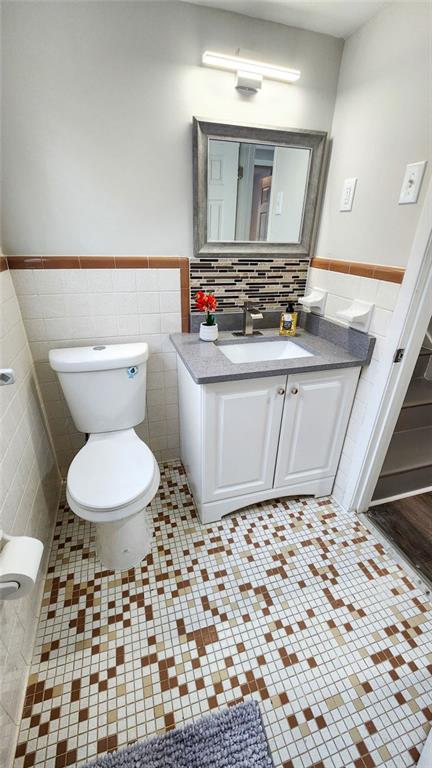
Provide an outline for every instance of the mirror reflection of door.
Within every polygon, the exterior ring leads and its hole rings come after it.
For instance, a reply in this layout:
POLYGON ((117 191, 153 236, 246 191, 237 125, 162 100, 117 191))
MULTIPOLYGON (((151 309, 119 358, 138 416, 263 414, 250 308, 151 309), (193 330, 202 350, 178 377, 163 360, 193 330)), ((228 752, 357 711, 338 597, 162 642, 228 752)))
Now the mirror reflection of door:
POLYGON ((272 176, 267 176, 262 178, 260 184, 261 192, 261 196, 258 214, 259 221, 258 234, 257 240, 267 240, 268 221, 270 198, 271 190, 272 176))
POLYGON ((311 156, 310 148, 271 145, 209 138, 208 145, 207 240, 214 242, 262 242, 295 243, 300 242, 303 223, 303 214, 311 156))
POLYGON ((270 201, 272 176, 272 168, 263 166, 256 166, 254 170, 254 175, 252 201, 251 226, 249 239, 252 241, 261 241, 267 239, 268 222, 270 201))
POLYGON ((208 168, 208 208, 207 229, 209 241, 233 241, 235 236, 237 189, 239 150, 239 143, 230 141, 210 141, 209 145, 208 168))

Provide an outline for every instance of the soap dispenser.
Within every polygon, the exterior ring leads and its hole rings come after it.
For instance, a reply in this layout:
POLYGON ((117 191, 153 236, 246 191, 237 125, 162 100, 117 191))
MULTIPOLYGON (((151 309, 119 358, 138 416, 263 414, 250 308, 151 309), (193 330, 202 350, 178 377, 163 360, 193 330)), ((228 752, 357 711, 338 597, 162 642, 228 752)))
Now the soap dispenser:
POLYGON ((287 306, 286 311, 281 313, 280 320, 279 334, 283 336, 295 336, 296 332, 297 320, 297 313, 294 309, 294 302, 289 302, 287 306))

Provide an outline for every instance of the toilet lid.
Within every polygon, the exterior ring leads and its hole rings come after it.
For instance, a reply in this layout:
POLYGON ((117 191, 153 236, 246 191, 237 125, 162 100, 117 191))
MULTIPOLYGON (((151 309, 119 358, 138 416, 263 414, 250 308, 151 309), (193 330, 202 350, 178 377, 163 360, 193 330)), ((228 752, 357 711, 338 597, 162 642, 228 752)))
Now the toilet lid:
POLYGON ((155 471, 155 459, 149 448, 136 434, 133 429, 123 431, 91 435, 88 441, 75 457, 69 469, 67 481, 68 491, 80 506, 95 510, 115 509, 129 504, 147 492, 154 481, 155 471))

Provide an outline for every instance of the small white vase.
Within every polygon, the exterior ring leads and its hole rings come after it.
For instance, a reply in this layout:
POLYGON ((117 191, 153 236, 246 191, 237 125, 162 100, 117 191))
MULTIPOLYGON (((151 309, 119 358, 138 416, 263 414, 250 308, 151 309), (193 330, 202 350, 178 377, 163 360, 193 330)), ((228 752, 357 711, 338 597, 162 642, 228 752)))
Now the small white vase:
POLYGON ((216 324, 209 326, 204 323, 200 323, 200 330, 199 335, 201 340, 208 341, 216 341, 218 337, 218 325, 216 324))

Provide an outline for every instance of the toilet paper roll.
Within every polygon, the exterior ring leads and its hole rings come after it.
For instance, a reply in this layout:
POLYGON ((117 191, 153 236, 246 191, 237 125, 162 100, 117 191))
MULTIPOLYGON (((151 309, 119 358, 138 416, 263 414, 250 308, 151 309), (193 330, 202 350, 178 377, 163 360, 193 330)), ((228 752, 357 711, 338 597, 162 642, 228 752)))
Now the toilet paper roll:
POLYGON ((31 591, 35 584, 43 552, 43 543, 37 539, 24 536, 6 537, 6 542, 0 552, 0 598, 10 600, 23 597, 31 591))

